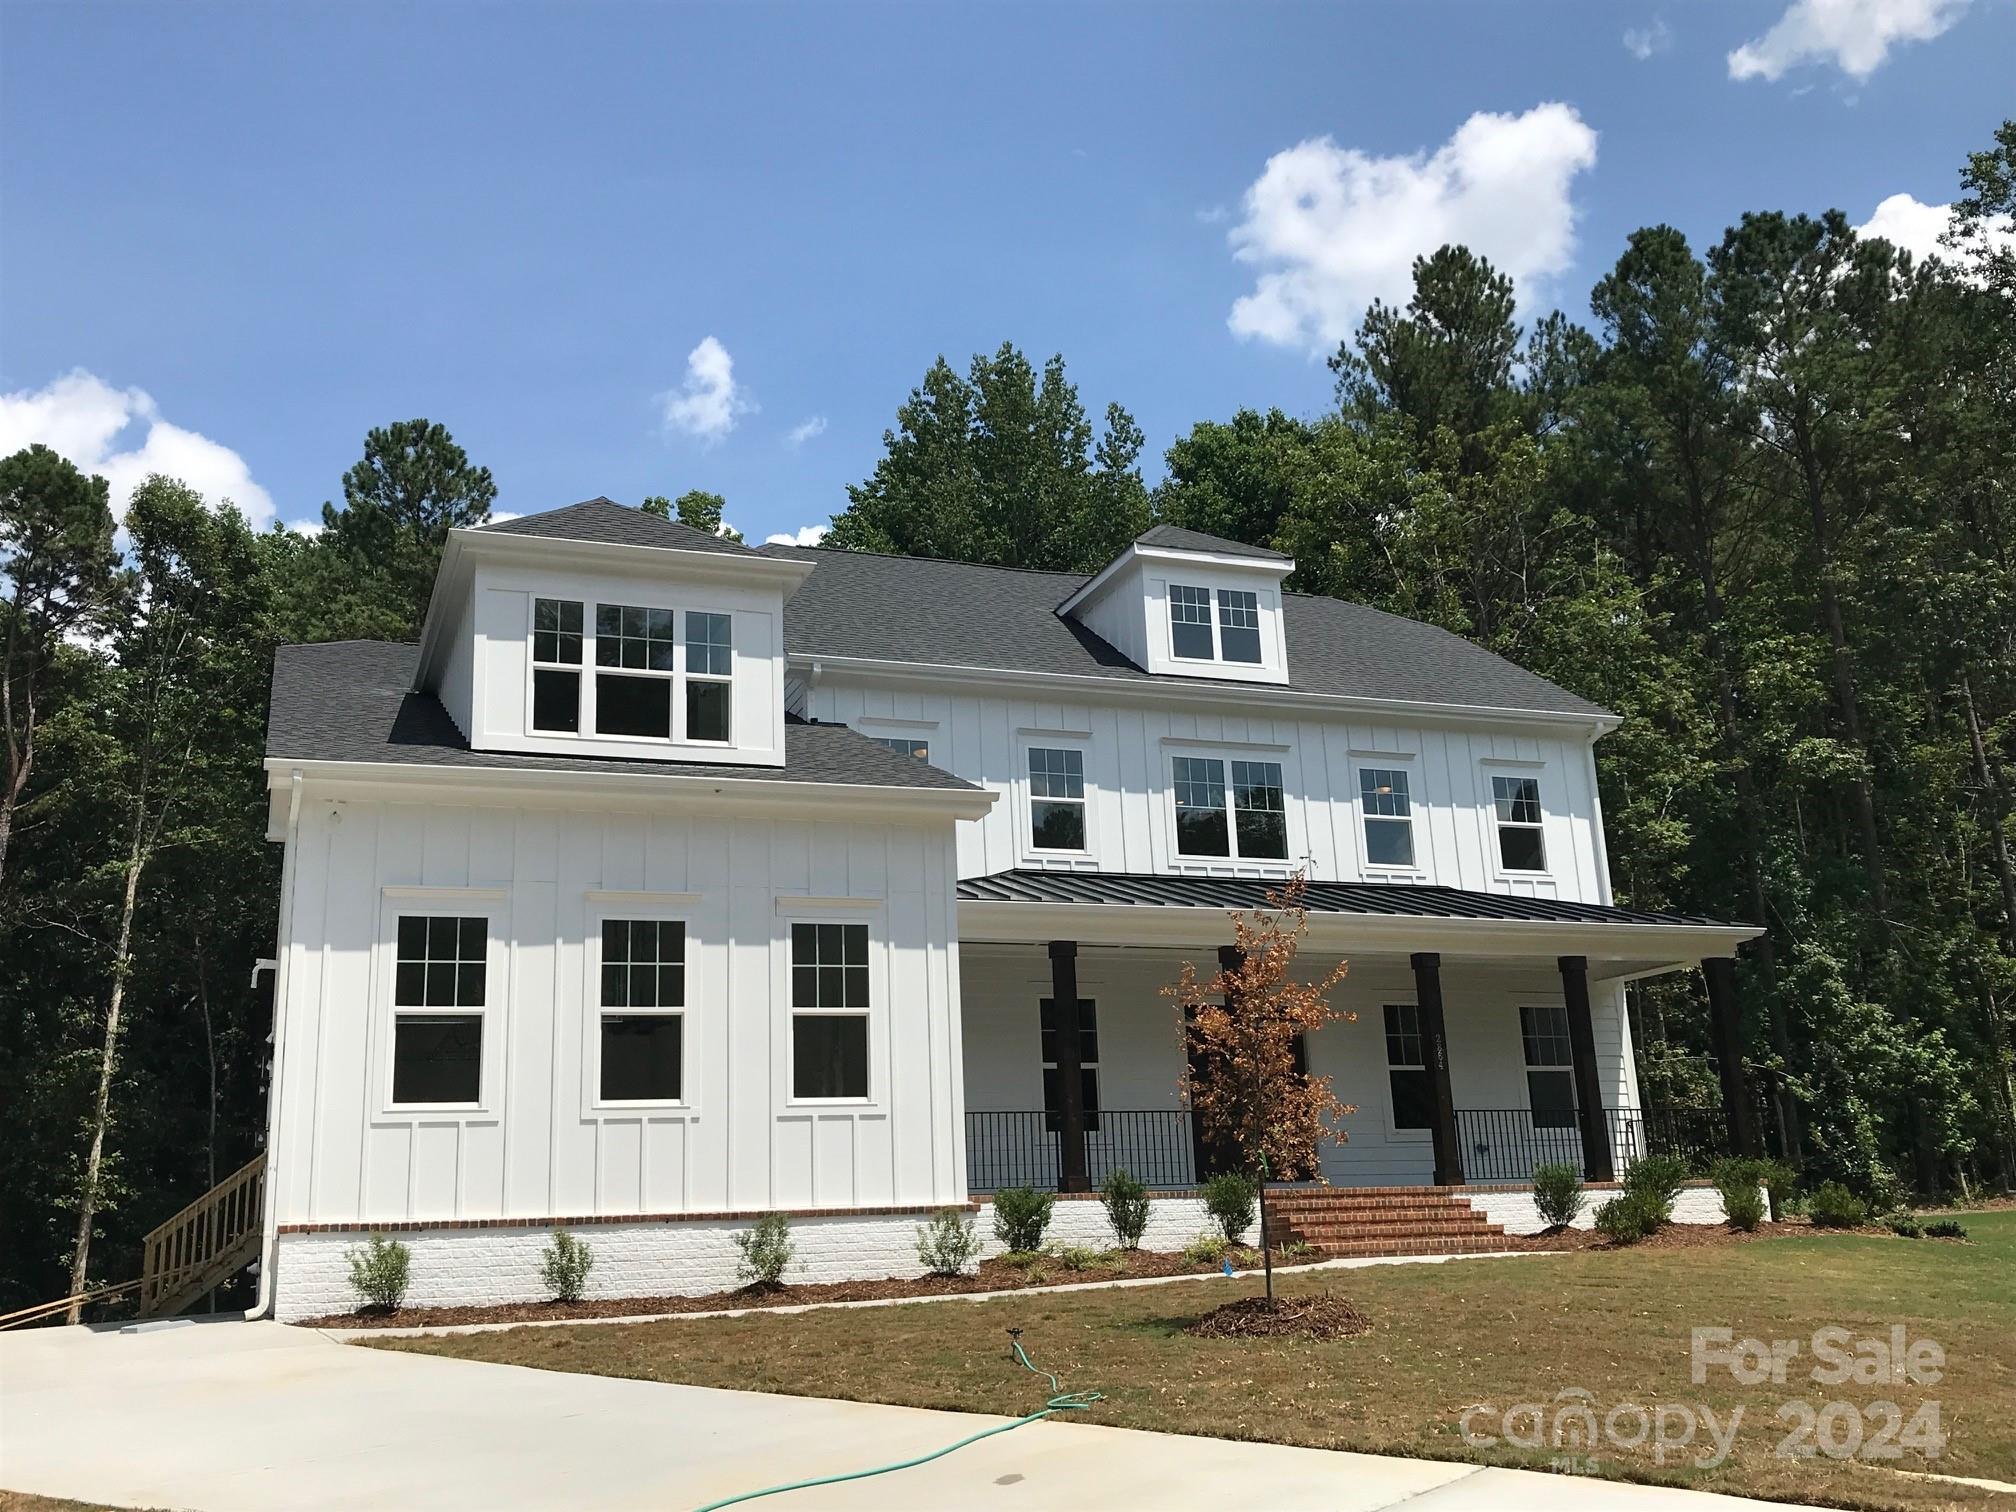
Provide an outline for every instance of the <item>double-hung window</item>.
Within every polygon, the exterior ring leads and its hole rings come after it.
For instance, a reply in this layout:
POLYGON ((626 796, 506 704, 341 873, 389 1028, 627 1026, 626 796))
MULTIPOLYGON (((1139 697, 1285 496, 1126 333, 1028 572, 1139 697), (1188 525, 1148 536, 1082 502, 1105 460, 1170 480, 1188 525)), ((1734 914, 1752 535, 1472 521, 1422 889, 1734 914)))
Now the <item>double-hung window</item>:
POLYGON ((1087 848, 1086 808, 1082 753, 1079 749, 1031 747, 1028 752, 1030 789, 1031 843, 1034 849, 1081 852, 1087 848))
POLYGON ((672 610, 597 603, 595 620, 596 698, 596 728, 597 734, 666 739, 671 737, 671 698, 676 669, 675 615, 672 610))
POLYGON ((535 598, 532 643, 533 680, 531 728, 539 732, 578 733, 580 725, 583 605, 580 601, 535 598))
POLYGON ((868 928, 865 924, 796 922, 791 927, 792 1097, 802 1099, 866 1099, 869 1095, 869 1004, 868 928))
POLYGON ((599 1096, 605 1102, 678 1102, 683 1096, 683 1044, 685 981, 685 926, 680 920, 608 919, 603 921, 600 959, 599 1096))
POLYGON ((1374 866, 1413 867, 1415 860, 1408 771, 1398 768, 1363 767, 1358 771, 1367 863, 1374 866))
POLYGON ((1223 661, 1258 665, 1262 660, 1257 593, 1249 591, 1219 589, 1217 593, 1220 651, 1223 661))
POLYGON ((1503 869, 1510 871, 1542 871, 1546 869, 1542 811, 1537 777, 1494 775, 1492 779, 1500 862, 1503 869))
POLYGON ((1278 860, 1287 858, 1285 802, 1281 765, 1274 762, 1234 760, 1229 763, 1231 780, 1227 785, 1227 763, 1217 757, 1173 757, 1172 772, 1176 822, 1176 848, 1179 855, 1278 860))
POLYGON ((1260 665, 1263 661, 1258 594, 1251 590, 1215 589, 1216 615, 1213 611, 1214 589, 1172 583, 1168 590, 1172 656, 1179 659, 1260 665))
POLYGON ((1432 1128, 1432 1098, 1418 1004, 1385 1004, 1384 1009, 1386 1053, 1394 1129, 1410 1130, 1432 1128))
MULTIPOLYGON (((1095 1000, 1079 999, 1078 1016, 1081 1104, 1086 1132, 1099 1132, 1099 1050, 1095 1000)), ((1053 1134, 1059 1130, 1061 1117, 1061 1085, 1058 1058, 1059 1033, 1055 999, 1045 998, 1039 1001, 1040 1038, 1046 1129, 1053 1134)))
POLYGON ((1173 657, 1195 660, 1215 660, 1211 608, 1211 591, 1207 588, 1172 584, 1168 590, 1173 657))
POLYGON ((732 618, 727 614, 687 610, 685 617, 687 662, 685 695, 686 733, 687 740, 726 742, 730 739, 732 675, 732 618))
POLYGON ((481 1101, 482 1042, 487 986, 486 962, 488 921, 484 917, 405 915, 396 924, 393 1006, 392 1104, 414 1106, 478 1105, 481 1101))
POLYGON ((1576 1126, 1576 1104, 1572 1068, 1572 1045, 1566 1007, 1558 1004, 1522 1005, 1520 1010, 1522 1038, 1532 1116, 1535 1128, 1567 1128, 1576 1126))

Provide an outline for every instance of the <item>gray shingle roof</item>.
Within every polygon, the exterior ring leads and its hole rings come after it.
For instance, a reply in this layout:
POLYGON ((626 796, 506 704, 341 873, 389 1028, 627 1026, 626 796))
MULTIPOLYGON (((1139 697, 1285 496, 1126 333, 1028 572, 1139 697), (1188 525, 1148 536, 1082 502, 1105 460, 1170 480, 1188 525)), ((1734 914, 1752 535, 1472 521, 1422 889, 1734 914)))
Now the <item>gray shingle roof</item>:
POLYGON ((677 550, 746 553, 749 548, 679 522, 658 517, 600 496, 574 505, 477 527, 482 533, 540 537, 677 550))
MULTIPOLYGON (((813 562, 817 569, 786 603, 785 644, 791 653, 1078 675, 1124 681, 1174 683, 1179 679, 1151 676, 1082 625, 1059 616, 1055 609, 1087 580, 1082 576, 829 549, 767 546, 763 553, 813 562)), ((1601 708, 1446 630, 1340 600, 1291 593, 1283 597, 1292 689, 1307 693, 1509 710, 1598 715, 1601 708)), ((1251 688, 1223 679, 1180 679, 1251 688)))
POLYGON ((1170 549, 1206 552, 1284 562, 1293 560, 1285 554, 1266 547, 1237 542, 1206 533, 1168 524, 1157 524, 1134 539, 1136 544, 1170 549))
POLYGON ((472 751, 436 697, 411 691, 419 649, 409 644, 352 641, 279 647, 274 662, 266 751, 268 757, 462 767, 476 769, 612 773, 960 790, 972 785, 924 762, 893 751, 838 725, 786 724, 785 764, 774 767, 472 751))
MULTIPOLYGON (((1708 925, 1721 922, 1703 916, 1643 911, 1605 905, 1488 893, 1438 886, 1310 881, 1303 901, 1309 912, 1435 918, 1607 924, 1708 925)), ((1248 910, 1266 906, 1267 894, 1282 884, 1258 879, 1013 870, 958 882, 958 897, 963 901, 1098 904, 1138 907, 1189 907, 1248 910)))

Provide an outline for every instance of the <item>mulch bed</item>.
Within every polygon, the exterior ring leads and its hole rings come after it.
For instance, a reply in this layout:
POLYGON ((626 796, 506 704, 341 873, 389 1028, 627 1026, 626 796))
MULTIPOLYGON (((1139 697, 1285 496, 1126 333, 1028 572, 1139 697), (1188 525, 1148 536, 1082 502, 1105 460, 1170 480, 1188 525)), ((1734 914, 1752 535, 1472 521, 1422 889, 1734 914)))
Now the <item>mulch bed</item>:
POLYGON ((1212 1339, 1293 1338, 1328 1340, 1352 1336, 1368 1330, 1370 1323, 1349 1301, 1328 1292, 1311 1296, 1289 1297, 1247 1297, 1219 1306, 1183 1330, 1189 1335, 1212 1339))

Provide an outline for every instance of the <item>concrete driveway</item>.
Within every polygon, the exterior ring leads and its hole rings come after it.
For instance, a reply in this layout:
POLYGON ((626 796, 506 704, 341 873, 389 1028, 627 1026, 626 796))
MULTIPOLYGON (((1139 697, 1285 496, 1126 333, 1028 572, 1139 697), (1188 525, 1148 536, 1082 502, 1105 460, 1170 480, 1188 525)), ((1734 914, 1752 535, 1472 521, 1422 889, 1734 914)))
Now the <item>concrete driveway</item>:
MULTIPOLYGON (((744 1490, 919 1456, 1002 1418, 564 1374, 353 1347, 316 1332, 265 1323, 208 1321, 132 1334, 71 1328, 0 1334, 0 1488, 120 1505, 230 1512, 306 1509, 689 1509, 744 1490)), ((753 1506, 792 1509, 1152 1509, 1303 1508, 1355 1512, 1407 1504, 1410 1511, 1687 1512, 1783 1505, 1523 1472, 1044 1422, 996 1436, 915 1470, 768 1499, 753 1506)))

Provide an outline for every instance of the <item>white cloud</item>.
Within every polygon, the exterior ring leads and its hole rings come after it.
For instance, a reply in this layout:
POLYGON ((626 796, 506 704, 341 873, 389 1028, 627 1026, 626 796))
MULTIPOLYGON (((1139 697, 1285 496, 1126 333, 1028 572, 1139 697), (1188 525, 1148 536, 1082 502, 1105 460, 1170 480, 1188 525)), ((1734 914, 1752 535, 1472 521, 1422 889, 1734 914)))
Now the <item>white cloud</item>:
POLYGON ((757 406, 733 378, 733 360, 723 344, 709 334, 687 356, 687 375, 681 389, 658 394, 665 427, 695 436, 711 446, 732 432, 742 414, 754 412, 757 406))
POLYGON ((232 500, 257 529, 263 529, 277 514, 271 495, 253 480, 245 460, 229 447, 163 419, 153 398, 139 388, 117 389, 80 367, 37 390, 0 394, 0 455, 8 455, 34 442, 45 444, 87 472, 104 476, 109 483, 113 511, 122 519, 133 491, 150 475, 158 472, 179 479, 214 504, 232 500))
POLYGON ((1521 115, 1475 113, 1438 150, 1377 158, 1322 136, 1276 153, 1243 197, 1243 218, 1228 235, 1237 259, 1261 269, 1254 291, 1236 300, 1228 322, 1235 335, 1326 350, 1351 332, 1364 308, 1375 298, 1401 304, 1412 294, 1411 262, 1450 242, 1464 244, 1516 280, 1523 300, 1533 300, 1549 277, 1565 271, 1572 260, 1576 214, 1570 193, 1574 178, 1595 164, 1597 135, 1566 103, 1544 103, 1521 115))
POLYGON ((486 517, 486 524, 499 524, 515 520, 523 517, 522 512, 493 509, 489 511, 486 517))
POLYGON ((785 437, 786 445, 795 450, 826 431, 828 423, 824 416, 815 415, 808 418, 790 430, 785 437))
POLYGON ((305 519, 286 523, 285 530, 310 539, 320 536, 325 527, 320 519, 305 519))
POLYGON ((792 534, 778 533, 765 537, 765 544, 807 547, 817 546, 828 532, 829 526, 815 524, 802 527, 792 534))
POLYGON ((1769 30, 1727 54, 1730 78, 1775 81, 1793 67, 1810 62, 1830 62, 1855 80, 1865 79, 1885 61, 1893 45, 1936 38, 1958 21, 1971 0, 1794 0, 1769 30))
POLYGON ((1646 61, 1656 54, 1667 50, 1671 46, 1672 32, 1663 17, 1656 17, 1649 27, 1626 28, 1622 38, 1625 49, 1638 61, 1646 61))
MULTIPOLYGON (((1964 267, 1969 260, 1965 250, 1957 252, 1942 245, 1940 239, 1952 222, 1951 204, 1925 204, 1906 192, 1884 198, 1867 221, 1854 228, 1859 236, 1884 239, 1909 252, 1917 262, 1936 256, 1951 265, 1964 267)), ((1989 241, 2016 253, 2016 231, 2004 223, 1989 233, 1989 241)))

